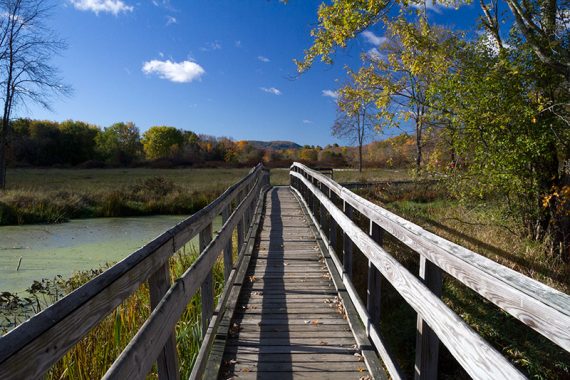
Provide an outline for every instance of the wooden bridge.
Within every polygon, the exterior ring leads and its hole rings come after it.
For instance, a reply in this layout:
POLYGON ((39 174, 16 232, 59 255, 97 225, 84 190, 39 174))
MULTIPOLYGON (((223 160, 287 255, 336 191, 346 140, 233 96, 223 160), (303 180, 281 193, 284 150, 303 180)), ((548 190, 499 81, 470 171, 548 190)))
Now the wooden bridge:
POLYGON ((201 299, 203 340, 190 379, 284 379, 311 378, 340 379, 399 379, 405 377, 377 328, 381 319, 382 282, 388 281, 417 314, 415 378, 437 379, 439 345, 443 344, 471 377, 481 379, 522 379, 525 375, 477 334, 440 299, 443 271, 564 349, 570 351, 570 297, 431 233, 361 198, 324 175, 301 164, 291 166, 291 187, 270 187, 268 170, 259 165, 205 208, 171 229, 63 299, 0 338, 0 379, 39 378, 68 351, 145 282, 149 285, 152 314, 103 377, 107 379, 143 379, 156 363, 159 379, 179 379, 175 326, 191 298, 199 291, 201 299), (195 236, 199 237, 200 255, 180 278, 171 283, 168 260, 195 236), (420 275, 411 273, 383 248, 384 234, 389 234, 418 253, 420 275), (362 299, 353 283, 353 254, 357 249, 368 260, 366 298, 362 299), (218 259, 223 259, 225 287, 215 303, 212 269, 218 259), (213 235, 212 222, 220 214, 224 225, 213 235), (238 254, 234 263, 234 245, 238 254))

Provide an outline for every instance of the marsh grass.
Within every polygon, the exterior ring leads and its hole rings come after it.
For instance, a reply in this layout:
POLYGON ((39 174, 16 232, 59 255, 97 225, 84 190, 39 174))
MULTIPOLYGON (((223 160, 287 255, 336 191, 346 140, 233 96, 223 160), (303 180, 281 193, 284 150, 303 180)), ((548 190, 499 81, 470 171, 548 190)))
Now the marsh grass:
MULTIPOLYGON (((442 186, 421 184, 398 187, 370 189, 359 193, 367 198, 434 233, 559 290, 568 294, 570 290, 570 265, 548 254, 546 243, 525 239, 513 221, 508 218, 501 203, 492 199, 479 202, 463 203, 452 198, 442 186)), ((445 274, 442 300, 487 341, 532 379, 555 379, 570 378, 570 354, 531 329, 450 276, 445 274)), ((407 375, 413 376, 415 347, 416 315, 391 285, 384 281, 382 292, 382 318, 380 330, 395 353, 398 361, 407 375)), ((386 250, 411 272, 417 275, 419 268, 419 256, 387 233, 384 240, 386 250)), ((439 365, 441 379, 469 378, 447 350, 441 345, 439 365)))
MULTIPOLYGON (((150 299, 148 287, 146 282, 132 295, 123 302, 119 307, 92 330, 55 364, 47 374, 45 379, 76 379, 85 380, 97 378, 101 378, 114 361, 131 340, 150 314, 150 299)), ((181 376, 188 379, 200 347, 202 339, 201 322, 201 301, 199 291, 189 302, 176 326, 176 340, 181 376)), ((172 280, 181 276, 191 265, 197 257, 196 249, 183 249, 170 259, 170 271, 172 280)), ((66 291, 71 291, 92 279, 95 273, 92 271, 78 272, 71 278, 65 281, 66 291)), ((213 267, 216 303, 223 288, 223 263, 220 258, 213 267)), ((151 379, 157 378, 156 365, 147 377, 151 379)))
POLYGON ((164 177, 150 177, 131 184, 109 190, 103 190, 93 189, 89 191, 80 190, 76 191, 50 190, 8 190, 0 194, 0 224, 5 225, 45 223, 59 223, 76 218, 156 215, 162 214, 179 215, 191 214, 204 207, 222 193, 225 188, 218 187, 214 184, 207 190, 189 190, 164 177))

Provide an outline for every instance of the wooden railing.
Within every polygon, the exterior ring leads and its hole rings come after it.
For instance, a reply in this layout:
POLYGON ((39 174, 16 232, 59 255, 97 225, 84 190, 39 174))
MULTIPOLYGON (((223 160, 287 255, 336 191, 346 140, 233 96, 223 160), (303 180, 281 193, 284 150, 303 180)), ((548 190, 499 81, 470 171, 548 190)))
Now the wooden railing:
POLYGON ((553 289, 467 249, 437 236, 406 220, 358 196, 322 174, 296 162, 290 170, 291 184, 302 201, 307 205, 336 266, 370 338, 392 377, 397 380, 403 376, 393 356, 376 328, 380 319, 381 277, 385 278, 418 314, 416 348, 415 378, 437 379, 438 348, 441 341, 472 378, 499 379, 512 379, 525 378, 522 373, 472 329, 440 299, 442 287, 442 270, 564 349, 570 352, 570 296, 553 289), (405 268, 382 247, 384 233, 390 234, 419 254, 420 268, 419 279, 405 268), (360 299, 352 282, 352 253, 355 245, 369 261, 366 304, 360 299), (369 223, 369 229, 365 232, 355 222, 357 213, 369 223), (340 232, 343 244, 336 244, 340 232), (342 252, 335 252, 336 246, 342 246, 342 252))
POLYGON ((232 260, 232 237, 237 227, 238 253, 242 249, 254 217, 254 211, 269 183, 269 174, 261 164, 250 170, 248 175, 229 188, 218 198, 207 206, 152 241, 83 286, 0 338, 0 379, 16 379, 39 378, 71 348, 147 280, 150 291, 151 315, 104 376, 110 379, 143 378, 157 362, 159 379, 179 379, 179 373, 174 334, 175 325, 193 295, 200 289, 202 308, 202 330, 204 335, 212 318, 214 307, 212 267, 223 250, 225 284, 231 283, 235 272, 232 260), (199 238, 200 255, 181 277, 171 284, 168 259, 198 234, 199 238), (216 236, 212 237, 212 221, 221 214, 223 226, 216 236))

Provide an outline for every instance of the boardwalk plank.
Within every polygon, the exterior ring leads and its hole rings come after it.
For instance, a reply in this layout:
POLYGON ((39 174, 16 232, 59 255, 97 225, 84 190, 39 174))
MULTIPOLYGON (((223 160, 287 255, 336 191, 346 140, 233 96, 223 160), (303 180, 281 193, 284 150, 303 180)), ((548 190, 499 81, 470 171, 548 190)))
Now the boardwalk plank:
POLYGON ((241 291, 230 326, 226 326, 231 333, 225 347, 219 379, 238 378, 272 379, 320 378, 327 379, 353 379, 367 378, 368 372, 357 347, 355 338, 343 314, 337 310, 338 294, 321 254, 313 231, 297 200, 288 188, 274 188, 268 194, 262 228, 258 236, 258 245, 241 286, 241 291))

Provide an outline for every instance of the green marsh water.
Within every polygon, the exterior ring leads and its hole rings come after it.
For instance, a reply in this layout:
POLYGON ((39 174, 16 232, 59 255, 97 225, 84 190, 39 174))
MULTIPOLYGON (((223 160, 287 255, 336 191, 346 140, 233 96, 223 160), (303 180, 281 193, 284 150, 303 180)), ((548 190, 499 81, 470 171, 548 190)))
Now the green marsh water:
MULTIPOLYGON (((34 281, 44 278, 53 279, 57 274, 66 278, 78 270, 96 269, 105 264, 119 261, 166 230, 183 220, 185 216, 152 216, 148 217, 79 219, 62 224, 46 225, 0 226, 0 291, 21 292, 28 288, 34 281), (22 260, 20 269, 16 271, 21 256, 22 260)), ((219 218, 214 223, 213 230, 218 230, 221 224, 219 218)))

